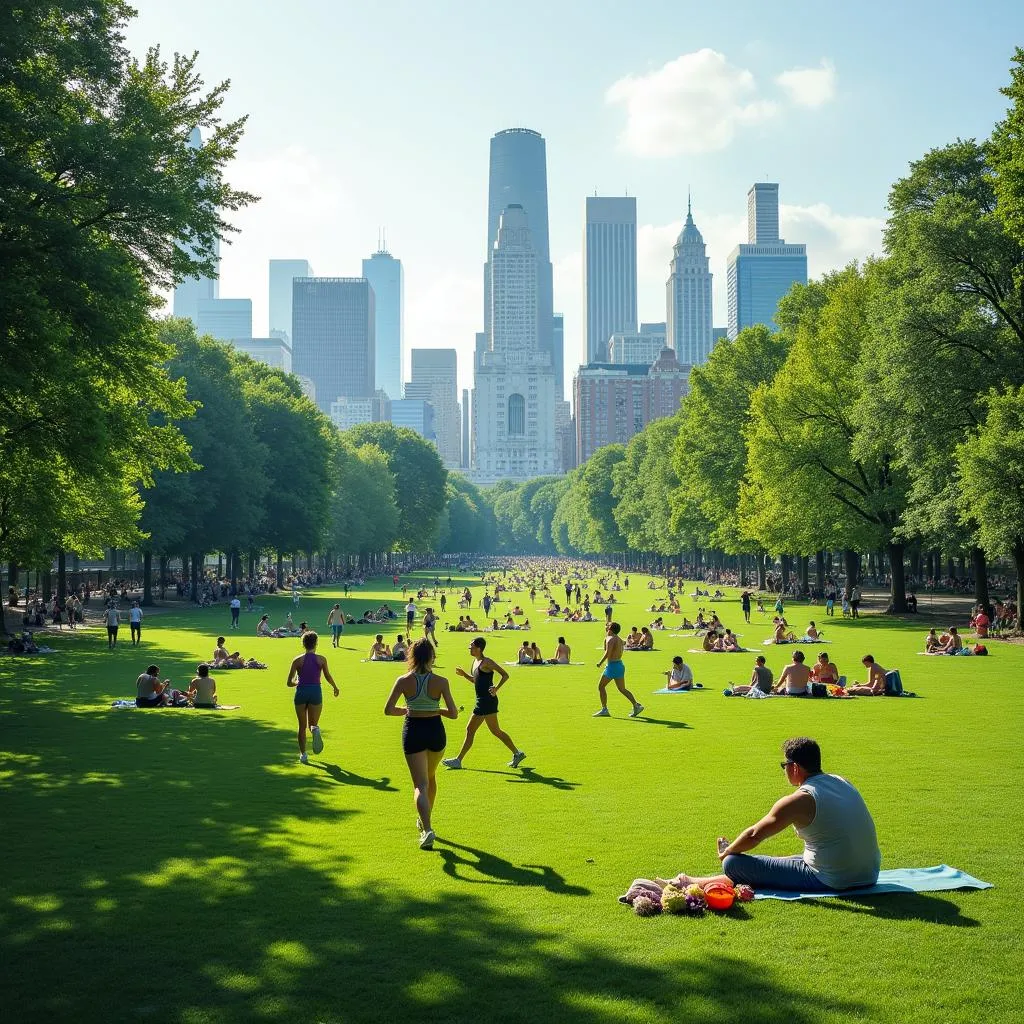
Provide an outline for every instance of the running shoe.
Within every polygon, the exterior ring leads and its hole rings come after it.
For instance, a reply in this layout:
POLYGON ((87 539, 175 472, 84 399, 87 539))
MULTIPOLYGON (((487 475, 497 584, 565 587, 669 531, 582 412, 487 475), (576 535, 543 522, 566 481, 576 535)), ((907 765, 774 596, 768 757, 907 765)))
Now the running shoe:
POLYGON ((637 703, 634 706, 632 711, 628 717, 634 718, 638 717, 645 709, 642 704, 637 703))
POLYGON ((441 763, 450 769, 459 769, 463 768, 461 760, 457 757, 442 759, 441 763))
POLYGON ((312 728, 312 747, 313 753, 318 755, 324 750, 324 742, 318 725, 312 728))
POLYGON ((610 712, 607 707, 605 707, 594 713, 592 717, 610 717, 610 712))
POLYGON ((419 847, 422 850, 432 850, 433 845, 435 838, 435 834, 433 830, 427 830, 420 834, 419 847))
POLYGON ((301 764, 308 765, 309 762, 307 753, 302 752, 299 759, 301 764))
POLYGON ((508 763, 508 767, 513 769, 518 768, 526 756, 526 753, 522 751, 517 751, 513 756, 512 760, 508 763))

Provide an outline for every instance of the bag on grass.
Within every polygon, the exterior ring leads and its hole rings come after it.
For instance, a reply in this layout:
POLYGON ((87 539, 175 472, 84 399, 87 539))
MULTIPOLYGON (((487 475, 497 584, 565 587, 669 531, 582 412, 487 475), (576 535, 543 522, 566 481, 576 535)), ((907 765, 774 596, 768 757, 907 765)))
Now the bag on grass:
POLYGON ((885 680, 885 696, 902 696, 903 692, 903 686, 900 674, 898 670, 893 670, 886 673, 885 680))
POLYGON ((987 647, 982 644, 976 644, 973 649, 974 655, 980 656, 984 656, 988 655, 987 647))
POLYGON ((823 698, 828 696, 828 689, 827 685, 823 683, 813 682, 811 685, 811 696, 814 698, 823 698))

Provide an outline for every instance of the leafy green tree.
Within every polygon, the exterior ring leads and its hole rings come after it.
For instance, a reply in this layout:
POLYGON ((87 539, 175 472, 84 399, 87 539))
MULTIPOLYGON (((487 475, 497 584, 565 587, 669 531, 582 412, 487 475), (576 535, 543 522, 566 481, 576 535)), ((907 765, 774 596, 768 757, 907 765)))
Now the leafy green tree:
MULTIPOLYGON (((998 202, 998 214, 1010 235, 1024 246, 1024 49, 1018 46, 1015 50, 1010 84, 1000 91, 1012 102, 1005 118, 996 125, 987 147, 989 162, 993 170, 993 182, 998 202)), ((1024 288, 1024 268, 1018 268, 1015 279, 1018 290, 1017 305, 1024 305, 1024 298, 1021 293, 1024 288)))
POLYGON ((343 434, 353 445, 373 444, 385 454, 395 482, 395 491, 399 512, 399 524, 395 544, 400 551, 429 551, 436 544, 441 515, 445 506, 447 473, 435 446, 408 428, 397 427, 389 423, 366 423, 353 428, 343 434))
POLYGON ((368 555, 392 550, 396 543, 400 520, 400 511, 396 498, 396 483, 386 453, 371 443, 354 447, 345 434, 341 434, 333 446, 334 472, 334 493, 331 505, 331 525, 328 543, 334 552, 357 557, 364 563, 368 555))
POLYGON ((613 493, 615 467, 624 459, 625 447, 620 444, 611 444, 598 449, 579 469, 578 475, 563 500, 569 500, 571 505, 571 518, 567 518, 568 536, 571 545, 582 553, 608 555, 625 551, 627 544, 616 523, 614 516, 615 499, 613 493))

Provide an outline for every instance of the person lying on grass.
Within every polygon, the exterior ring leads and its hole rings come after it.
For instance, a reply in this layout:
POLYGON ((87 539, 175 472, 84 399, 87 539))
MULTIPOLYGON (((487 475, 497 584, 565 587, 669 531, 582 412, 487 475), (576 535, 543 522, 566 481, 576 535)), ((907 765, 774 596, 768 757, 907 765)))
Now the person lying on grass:
POLYGON ((732 843, 722 836, 718 840, 718 853, 723 873, 699 878, 682 873, 672 880, 656 879, 658 885, 706 885, 714 881, 746 885, 759 889, 825 893, 872 885, 877 881, 881 860, 874 821, 861 795, 852 784, 840 776, 822 772, 820 747, 816 741, 803 736, 786 740, 782 747, 784 758, 780 765, 788 783, 797 791, 780 798, 762 819, 742 832, 732 843), (786 857, 751 856, 748 852, 792 825, 804 845, 803 854, 786 857))

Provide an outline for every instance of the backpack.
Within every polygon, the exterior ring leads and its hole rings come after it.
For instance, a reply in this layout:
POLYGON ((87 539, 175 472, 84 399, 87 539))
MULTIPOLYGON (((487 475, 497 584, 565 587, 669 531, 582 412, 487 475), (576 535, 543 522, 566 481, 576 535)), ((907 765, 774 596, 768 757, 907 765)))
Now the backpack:
POLYGON ((885 696, 902 696, 903 692, 903 686, 900 674, 898 670, 893 670, 885 674, 885 696))
POLYGON ((973 649, 974 655, 983 656, 988 654, 987 647, 982 644, 976 644, 973 649))

